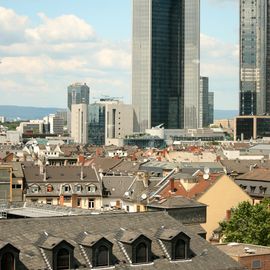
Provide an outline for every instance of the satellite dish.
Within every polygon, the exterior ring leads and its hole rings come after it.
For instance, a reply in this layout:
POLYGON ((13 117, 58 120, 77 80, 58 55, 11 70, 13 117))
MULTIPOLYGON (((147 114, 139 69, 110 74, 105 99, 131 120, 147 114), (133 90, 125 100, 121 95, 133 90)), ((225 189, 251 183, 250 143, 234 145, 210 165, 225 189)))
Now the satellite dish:
POLYGON ((147 196, 145 193, 141 195, 141 197, 144 201, 147 197, 147 196))
POLYGON ((206 174, 206 172, 203 176, 204 181, 205 180, 208 180, 209 178, 209 174, 206 174))
POLYGON ((127 191, 123 194, 127 197, 130 196, 130 192, 128 191, 127 191))
POLYGON ((204 173, 207 174, 209 174, 210 170, 208 167, 205 167, 204 169, 204 173))

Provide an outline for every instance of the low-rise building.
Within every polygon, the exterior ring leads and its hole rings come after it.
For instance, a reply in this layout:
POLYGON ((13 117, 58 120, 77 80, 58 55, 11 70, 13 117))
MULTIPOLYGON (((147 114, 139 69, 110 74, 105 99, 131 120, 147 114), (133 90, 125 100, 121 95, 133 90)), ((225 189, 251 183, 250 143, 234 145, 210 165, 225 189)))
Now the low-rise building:
POLYGON ((260 269, 261 270, 266 270, 270 269, 270 247, 261 246, 242 243, 229 243, 227 244, 220 244, 216 245, 217 248, 228 255, 248 270, 260 269))

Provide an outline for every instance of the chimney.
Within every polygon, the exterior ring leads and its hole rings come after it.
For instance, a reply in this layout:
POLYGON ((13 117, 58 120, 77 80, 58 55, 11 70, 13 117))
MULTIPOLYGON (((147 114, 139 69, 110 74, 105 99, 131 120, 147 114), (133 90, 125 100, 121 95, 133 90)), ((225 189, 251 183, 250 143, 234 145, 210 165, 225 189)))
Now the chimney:
POLYGON ((172 178, 174 177, 170 178, 170 190, 172 193, 175 192, 174 178, 172 178))
POLYGON ((226 210, 226 221, 229 221, 231 218, 231 210, 226 210))
POLYGON ((44 181, 48 180, 47 179, 47 176, 46 167, 44 167, 43 180, 44 181))

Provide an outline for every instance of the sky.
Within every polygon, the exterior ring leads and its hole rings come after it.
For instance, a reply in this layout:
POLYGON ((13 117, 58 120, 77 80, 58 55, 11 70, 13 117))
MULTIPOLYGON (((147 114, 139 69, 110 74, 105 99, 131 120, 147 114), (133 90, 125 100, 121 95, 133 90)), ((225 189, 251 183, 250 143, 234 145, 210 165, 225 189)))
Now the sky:
MULTIPOLYGON (((131 76, 132 4, 131 0, 0 0, 0 101, 0 105, 14 105, 65 108, 67 103, 66 90, 68 85, 75 82, 86 82, 90 88, 90 97, 92 102, 103 96, 123 97, 124 102, 131 103, 131 76)), ((238 109, 239 73, 238 63, 239 5, 238 0, 201 0, 201 76, 209 76, 209 90, 215 92, 215 109, 238 109)))

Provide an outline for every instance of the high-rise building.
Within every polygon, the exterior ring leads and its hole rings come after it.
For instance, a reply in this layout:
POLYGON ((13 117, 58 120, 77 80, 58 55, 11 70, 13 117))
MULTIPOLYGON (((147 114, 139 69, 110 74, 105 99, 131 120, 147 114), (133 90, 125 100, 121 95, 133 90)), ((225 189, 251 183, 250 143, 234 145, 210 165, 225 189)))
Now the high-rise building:
POLYGON ((89 105, 89 98, 90 90, 86 83, 82 84, 83 83, 75 83, 68 86, 67 91, 67 125, 69 133, 71 130, 71 112, 72 104, 85 104, 89 105))
POLYGON ((72 104, 71 109, 71 137, 73 138, 75 143, 86 144, 88 143, 88 107, 89 105, 80 103, 82 104, 72 104))
POLYGON ((133 109, 132 105, 126 104, 118 100, 109 98, 107 99, 103 99, 93 104, 89 105, 89 133, 88 140, 90 144, 100 145, 109 144, 115 139, 120 139, 125 138, 125 136, 133 134, 133 109))
POLYGON ((240 3, 240 106, 239 111, 240 115, 258 115, 268 113, 270 113, 270 32, 270 4, 269 0, 241 0, 240 3))
POLYGON ((169 129, 188 128, 197 128, 199 123, 198 116, 199 92, 199 61, 200 25, 199 21, 200 13, 200 0, 133 0, 133 43, 132 54, 133 58, 132 65, 132 100, 135 112, 134 123, 134 131, 141 131, 163 123, 165 128, 169 129))
POLYGON ((200 77, 200 86, 199 105, 199 127, 207 127, 209 124, 208 113, 209 115, 209 108, 208 106, 209 102, 208 98, 209 86, 209 78, 207 77, 200 77))
POLYGON ((214 92, 208 92, 208 125, 213 124, 214 122, 214 92))

